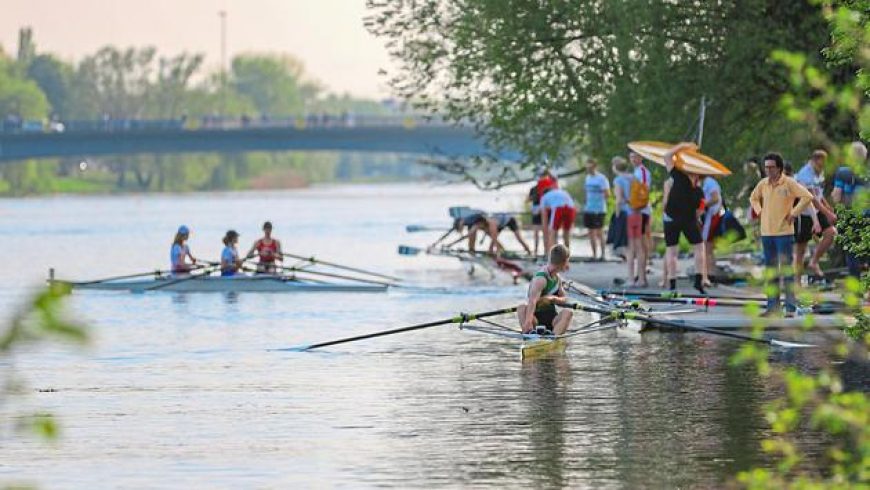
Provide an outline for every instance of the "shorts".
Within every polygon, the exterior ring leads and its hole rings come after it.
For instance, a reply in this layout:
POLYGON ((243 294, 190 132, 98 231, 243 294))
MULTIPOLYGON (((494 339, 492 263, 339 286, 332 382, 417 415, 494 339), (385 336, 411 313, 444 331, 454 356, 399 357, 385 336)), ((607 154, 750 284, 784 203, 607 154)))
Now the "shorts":
POLYGON ((640 238, 644 235, 643 220, 643 216, 645 216, 640 213, 634 212, 629 212, 627 219, 627 234, 629 239, 636 239, 640 238))
POLYGON ((516 232, 519 231, 519 226, 517 221, 516 218, 512 217, 501 227, 499 227, 498 231, 500 232, 505 229, 509 229, 516 232))
POLYGON ((604 222, 605 213, 583 213, 583 227, 590 229, 599 229, 603 228, 604 222))
MULTIPOLYGON (((812 225, 812 217, 810 216, 800 215, 794 222, 794 234, 795 242, 801 244, 807 243, 813 238, 812 225)), ((832 226, 825 215, 822 212, 817 215, 822 231, 826 230, 832 226)), ((816 234, 816 236, 821 236, 821 234, 816 234)))
POLYGON ((539 211, 533 211, 532 214, 531 220, 531 224, 534 226, 540 226, 542 225, 542 221, 541 216, 539 211))
POLYGON ((576 209, 569 206, 561 206, 551 211, 551 218, 550 229, 557 230, 561 229, 564 230, 569 230, 573 227, 577 212, 576 209))
POLYGON ((695 245, 702 242, 701 232, 699 224, 696 220, 681 220, 677 221, 668 221, 664 222, 665 245, 669 247, 678 245, 681 232, 684 236, 685 235, 690 244, 695 245))
POLYGON ((720 231, 719 229, 721 220, 721 216, 718 212, 710 218, 710 223, 709 227, 705 241, 711 243, 720 236, 720 231))
POLYGON ((650 228, 649 224, 650 220, 650 215, 648 214, 641 213, 641 221, 642 219, 641 226, 641 230, 643 234, 646 234, 651 231, 650 228))
POLYGON ((535 310, 534 316, 536 321, 536 326, 541 325, 545 326, 551 330, 553 329, 553 323, 558 313, 554 304, 550 304, 535 310))

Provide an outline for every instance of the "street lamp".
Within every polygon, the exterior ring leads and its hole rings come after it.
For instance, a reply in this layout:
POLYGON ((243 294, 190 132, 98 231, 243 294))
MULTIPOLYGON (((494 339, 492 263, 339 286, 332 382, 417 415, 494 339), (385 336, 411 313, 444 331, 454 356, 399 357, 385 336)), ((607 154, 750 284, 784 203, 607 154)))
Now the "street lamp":
POLYGON ((220 18, 221 40, 221 121, 221 127, 223 127, 227 109, 227 80, 226 57, 226 20, 227 14, 226 10, 220 10, 218 13, 220 18))

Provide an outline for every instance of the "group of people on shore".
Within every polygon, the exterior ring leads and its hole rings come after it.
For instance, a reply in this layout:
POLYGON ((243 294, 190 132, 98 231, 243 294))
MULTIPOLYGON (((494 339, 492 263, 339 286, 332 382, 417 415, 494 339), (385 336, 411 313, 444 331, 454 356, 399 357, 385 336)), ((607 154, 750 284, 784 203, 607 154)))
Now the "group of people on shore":
MULTIPOLYGON (((752 219, 758 223, 764 264, 775 287, 769 288, 765 316, 780 312, 780 282, 785 290, 785 315, 792 316, 796 308, 793 286, 795 274, 801 275, 808 245, 814 236, 820 239, 806 266, 816 276, 824 276, 819 263, 837 236, 835 211, 824 195, 827 152, 817 149, 793 177, 789 166, 780 154, 772 152, 761 158, 765 175, 754 187, 749 198, 752 219)), ((713 177, 684 171, 677 163, 680 152, 698 150, 694 143, 681 143, 668 150, 663 156, 668 176, 662 187, 663 226, 666 249, 661 286, 676 289, 678 244, 681 235, 693 246, 695 267, 694 286, 702 295, 711 284, 710 279, 714 263, 713 242, 720 234, 720 220, 725 206, 721 188, 713 177)), ((650 174, 639 154, 631 152, 628 160, 619 156, 612 159, 615 207, 608 236, 624 234, 627 238, 626 257, 629 278, 634 286, 647 287, 647 265, 652 247, 651 231, 650 174)), ((561 331, 562 322, 556 320, 550 305, 557 300, 558 272, 566 267, 569 242, 554 248, 555 232, 563 223, 556 223, 554 212, 541 212, 541 219, 533 222, 533 226, 544 226, 545 247, 550 253, 548 265, 536 275, 529 293, 529 302, 519 315, 525 332, 539 314, 561 331), (530 313, 533 305, 542 301, 548 306, 539 312, 530 313)), ((607 177, 597 171, 597 162, 589 161, 586 165, 585 185, 587 201, 583 214, 583 224, 589 231, 593 258, 604 257, 603 225, 611 187, 607 177)), ((834 174, 831 195, 832 202, 851 206, 853 198, 866 183, 848 166, 840 166, 834 174)), ((856 142, 851 145, 852 159, 867 163, 867 148, 862 142, 856 142)), ((857 277, 862 266, 857 258, 846 253, 848 272, 857 277)), ((541 181, 530 192, 531 204, 542 206, 533 199, 540 194, 541 181)), ((545 174, 541 179, 546 187, 551 176, 545 174)), ((570 225, 564 235, 570 235, 570 225)), ((533 218, 537 215, 533 206, 533 218)))
MULTIPOLYGON (((244 270, 244 262, 258 257, 255 273, 275 273, 278 269, 276 262, 283 261, 283 254, 280 241, 272 237, 272 223, 267 221, 262 225, 263 236, 255 241, 246 255, 242 257, 238 250, 239 233, 232 229, 227 231, 222 240, 224 246, 219 264, 208 263, 211 265, 219 265, 221 276, 227 277, 235 275, 244 270)), ((190 236, 190 230, 187 226, 183 225, 178 228, 170 250, 170 270, 173 275, 181 275, 188 274, 197 267, 197 259, 193 256, 187 243, 190 236)))

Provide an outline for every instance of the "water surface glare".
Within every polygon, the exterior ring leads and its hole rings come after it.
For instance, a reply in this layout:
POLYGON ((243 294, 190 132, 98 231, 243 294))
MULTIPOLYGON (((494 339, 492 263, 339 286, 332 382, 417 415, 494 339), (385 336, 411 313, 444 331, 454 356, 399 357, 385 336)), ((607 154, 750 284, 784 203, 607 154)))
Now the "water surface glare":
MULTIPOLYGON (((380 294, 208 294, 76 292, 71 309, 89 325, 94 339, 86 349, 58 345, 26 346, 15 353, 14 370, 27 382, 28 394, 3 404, 0 484, 27 482, 46 488, 267 488, 356 487, 708 488, 721 486, 739 470, 764 462, 758 443, 767 434, 760 407, 776 393, 766 380, 727 364, 738 343, 704 336, 661 333, 634 335, 609 329, 573 339, 566 355, 521 363, 515 342, 444 326, 305 352, 274 351, 281 348, 516 305, 526 291, 504 279, 469 278, 460 265, 446 258, 398 256, 397 244, 424 245, 438 234, 405 234, 405 224, 447 224, 447 206, 470 205, 492 210, 519 210, 524 188, 493 196, 468 189, 397 185, 320 187, 301 191, 150 196, 64 197, 0 201, 0 231, 10 260, 0 270, 0 311, 4 320, 53 266, 63 278, 90 279, 165 267, 173 232, 182 221, 193 229, 191 244, 195 256, 216 258, 225 229, 239 229, 246 250, 264 219, 272 220, 286 250, 400 275, 420 287, 380 294), (47 443, 12 431, 8 416, 38 410, 56 414, 63 431, 57 443, 47 443)), ((803 362, 801 353, 788 362, 803 362)))

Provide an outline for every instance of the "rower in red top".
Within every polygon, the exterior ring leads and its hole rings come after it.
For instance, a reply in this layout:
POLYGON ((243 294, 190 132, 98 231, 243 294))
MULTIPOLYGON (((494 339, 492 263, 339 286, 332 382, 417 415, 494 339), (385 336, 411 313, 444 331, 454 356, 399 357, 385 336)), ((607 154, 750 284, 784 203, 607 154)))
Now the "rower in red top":
POLYGON ((283 256, 280 241, 271 237, 272 229, 272 222, 266 221, 263 225, 264 236, 255 241, 246 258, 251 259, 255 254, 259 256, 257 271, 259 273, 275 273, 277 270, 276 261, 283 261, 283 256))

